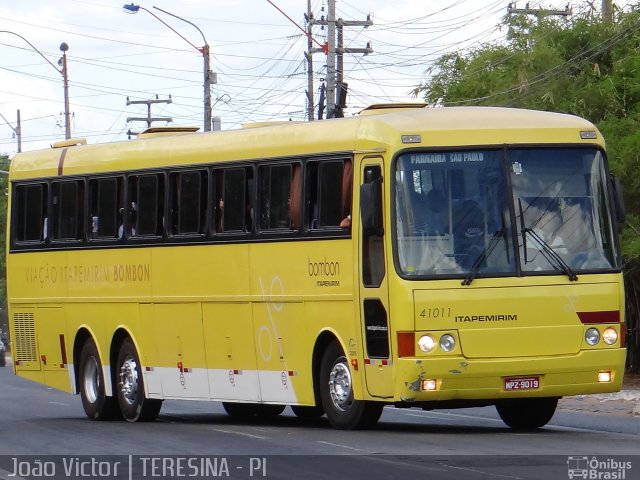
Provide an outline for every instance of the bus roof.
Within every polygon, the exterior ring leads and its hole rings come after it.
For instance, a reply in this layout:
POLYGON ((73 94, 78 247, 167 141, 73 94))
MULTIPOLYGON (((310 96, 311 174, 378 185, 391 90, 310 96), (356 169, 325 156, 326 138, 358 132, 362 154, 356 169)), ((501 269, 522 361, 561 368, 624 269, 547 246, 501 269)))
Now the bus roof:
POLYGON ((202 133, 194 133, 181 129, 179 136, 165 133, 129 141, 90 145, 81 145, 21 153, 16 155, 11 164, 11 179, 21 179, 150 168, 234 160, 246 160, 274 157, 286 157, 325 153, 397 150, 408 147, 454 147, 511 144, 604 144, 601 135, 593 124, 576 116, 538 111, 492 107, 462 107, 424 108, 424 104, 415 104, 416 108, 408 108, 406 103, 402 108, 394 107, 368 109, 365 115, 312 122, 288 122, 243 129, 202 133), (420 143, 403 145, 401 135, 419 136, 420 143), (590 138, 581 139, 581 131, 591 132, 590 138))

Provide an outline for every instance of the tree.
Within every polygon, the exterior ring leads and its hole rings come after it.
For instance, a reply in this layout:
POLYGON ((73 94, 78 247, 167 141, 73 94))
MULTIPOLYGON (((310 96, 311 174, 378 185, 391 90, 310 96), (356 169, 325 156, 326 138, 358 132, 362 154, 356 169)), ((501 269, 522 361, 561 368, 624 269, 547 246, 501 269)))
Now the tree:
POLYGON ((504 24, 509 28, 506 43, 483 45, 467 53, 450 53, 441 57, 428 72, 430 79, 414 89, 415 96, 422 96, 430 105, 486 105, 519 107, 568 113, 587 118, 597 126, 606 140, 610 168, 623 182, 627 211, 627 223, 621 234, 625 278, 627 326, 627 367, 629 371, 640 371, 640 176, 636 174, 640 169, 640 58, 637 54, 637 47, 640 43, 640 7, 632 7, 626 11, 619 11, 614 23, 603 23, 594 15, 592 9, 585 9, 573 17, 571 23, 548 17, 533 19, 524 15, 505 17, 504 24))
POLYGON ((506 16, 503 21, 508 31, 506 42, 482 45, 466 53, 457 52, 444 55, 428 70, 429 80, 415 88, 414 95, 423 97, 430 105, 480 105, 505 106, 570 113, 589 119, 601 130, 607 142, 610 168, 623 182, 628 213, 628 226, 622 234, 625 258, 640 258, 640 177, 634 173, 640 171, 640 58, 637 54, 637 46, 640 42, 640 14, 637 10, 619 11, 615 22, 611 24, 601 22, 591 9, 586 8, 573 16, 571 23, 554 17, 518 15, 506 16))

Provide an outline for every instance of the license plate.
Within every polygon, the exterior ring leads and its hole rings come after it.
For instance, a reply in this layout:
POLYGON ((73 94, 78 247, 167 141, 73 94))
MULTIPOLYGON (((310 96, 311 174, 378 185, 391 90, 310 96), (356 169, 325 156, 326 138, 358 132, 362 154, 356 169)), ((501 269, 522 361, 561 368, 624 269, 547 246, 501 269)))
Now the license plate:
POLYGON ((529 377, 510 377, 504 378, 504 388, 506 391, 521 390, 534 390, 540 387, 540 376, 531 376, 529 377))

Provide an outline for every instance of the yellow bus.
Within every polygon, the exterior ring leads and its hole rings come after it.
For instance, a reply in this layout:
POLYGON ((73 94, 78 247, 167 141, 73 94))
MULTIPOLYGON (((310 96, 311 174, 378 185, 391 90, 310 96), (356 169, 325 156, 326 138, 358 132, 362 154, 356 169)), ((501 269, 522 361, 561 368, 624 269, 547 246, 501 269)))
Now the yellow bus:
POLYGON ((617 224, 622 215, 618 189, 608 170, 603 138, 593 124, 574 116, 514 109, 488 108, 426 108, 421 105, 378 105, 354 117, 316 122, 255 125, 232 131, 200 133, 188 128, 151 129, 132 141, 93 145, 71 139, 47 150, 18 154, 11 163, 7 244, 8 303, 15 372, 19 376, 80 395, 86 415, 95 420, 121 417, 129 421, 155 420, 165 399, 219 400, 231 416, 278 415, 288 405, 300 417, 326 416, 333 427, 347 429, 372 427, 386 405, 427 409, 494 405, 507 426, 517 429, 535 429, 549 422, 561 396, 619 391, 625 366, 624 298, 617 224))

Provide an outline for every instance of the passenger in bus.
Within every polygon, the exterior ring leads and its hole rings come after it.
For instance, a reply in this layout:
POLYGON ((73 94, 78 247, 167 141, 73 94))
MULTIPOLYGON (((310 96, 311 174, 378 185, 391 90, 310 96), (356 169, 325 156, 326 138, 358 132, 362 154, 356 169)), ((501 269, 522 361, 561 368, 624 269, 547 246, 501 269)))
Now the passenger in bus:
POLYGON ((415 206, 413 212, 413 231, 419 233, 430 236, 440 236, 449 234, 448 221, 448 214, 447 195, 441 190, 435 187, 425 195, 419 194, 415 201, 415 206))
POLYGON ((485 216, 483 211, 475 200, 469 199, 463 199, 455 202, 452 214, 453 221, 453 235, 455 258, 459 265, 465 270, 469 270, 485 249, 485 216))
MULTIPOLYGON (((131 227, 130 230, 130 234, 135 236, 136 232, 136 224, 137 206, 136 202, 131 202, 131 207, 129 217, 129 223, 131 227)), ((125 238, 124 213, 124 209, 122 207, 120 210, 120 214, 122 221, 118 229, 118 238, 123 239, 125 238)))
POLYGON ((549 248, 564 257, 568 252, 564 239, 559 235, 559 231, 563 223, 561 208, 557 200, 553 199, 545 202, 537 202, 529 206, 528 216, 531 220, 528 224, 530 229, 533 231, 533 235, 527 235, 527 245, 526 268, 529 270, 548 270, 552 268, 547 255, 543 254, 545 247, 549 248))

